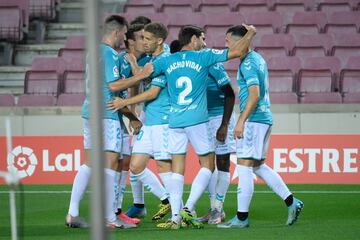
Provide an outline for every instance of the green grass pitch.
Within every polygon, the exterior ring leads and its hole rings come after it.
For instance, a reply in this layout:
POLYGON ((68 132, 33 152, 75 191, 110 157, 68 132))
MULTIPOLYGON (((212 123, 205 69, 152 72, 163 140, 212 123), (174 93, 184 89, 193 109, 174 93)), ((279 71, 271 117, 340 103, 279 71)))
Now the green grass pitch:
MULTIPOLYGON (((156 211, 159 201, 149 193, 145 193, 145 198, 148 215, 142 222, 138 228, 126 230, 118 229, 110 231, 111 239, 137 239, 141 240, 154 239, 178 240, 213 239, 305 239, 360 239, 360 185, 289 185, 295 196, 304 202, 305 206, 298 222, 292 226, 285 226, 287 211, 284 203, 264 185, 256 185, 250 212, 250 227, 246 229, 218 229, 212 225, 205 225, 205 229, 191 229, 167 230, 157 229, 155 223, 151 221, 151 215, 156 211)), ((25 211, 23 216, 24 224, 23 231, 24 239, 47 239, 51 240, 62 239, 90 239, 90 231, 83 229, 70 229, 65 227, 64 218, 68 208, 71 185, 32 185, 24 187, 25 211)), ((0 239, 11 239, 10 226, 9 195, 7 186, 0 186, 0 239)), ((231 185, 225 201, 224 208, 227 215, 227 220, 234 216, 236 212, 236 185, 231 185)), ((197 204, 197 214, 200 216, 206 213, 209 206, 208 194, 204 194, 197 204)), ((85 219, 90 220, 89 208, 89 192, 82 202, 80 212, 85 219)), ((124 200, 124 211, 132 202, 131 193, 127 191, 124 200)), ((18 225, 21 221, 19 211, 20 203, 20 194, 16 194, 18 210, 18 225)), ((189 187, 185 186, 184 201, 188 195, 189 187)))

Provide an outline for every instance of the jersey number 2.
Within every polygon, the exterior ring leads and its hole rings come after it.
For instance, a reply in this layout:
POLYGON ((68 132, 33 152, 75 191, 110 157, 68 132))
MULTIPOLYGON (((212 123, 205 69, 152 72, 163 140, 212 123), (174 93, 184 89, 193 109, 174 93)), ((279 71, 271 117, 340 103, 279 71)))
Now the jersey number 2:
POLYGON ((190 78, 186 77, 181 77, 177 79, 176 83, 176 87, 179 88, 183 88, 184 85, 185 87, 185 89, 179 94, 178 103, 180 105, 187 105, 191 104, 192 100, 192 98, 186 99, 185 98, 191 93, 192 89, 192 83, 190 78))

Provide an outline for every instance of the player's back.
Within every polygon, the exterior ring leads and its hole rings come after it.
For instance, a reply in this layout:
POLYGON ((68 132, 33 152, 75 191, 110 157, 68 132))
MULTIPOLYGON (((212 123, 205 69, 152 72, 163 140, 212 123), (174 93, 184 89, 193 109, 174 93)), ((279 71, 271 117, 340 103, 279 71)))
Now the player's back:
MULTIPOLYGON (((100 44, 100 58, 102 83, 103 97, 103 105, 104 113, 103 118, 119 120, 118 113, 114 113, 110 110, 106 110, 106 103, 112 100, 116 96, 118 96, 118 93, 114 93, 109 90, 108 84, 119 79, 120 76, 119 71, 119 58, 118 54, 114 49, 109 46, 105 44, 100 44)), ((89 66, 87 62, 86 71, 86 97, 82 109, 82 118, 89 118, 89 110, 88 112, 90 95, 89 88, 89 66)))
POLYGON ((158 75, 165 72, 171 104, 170 117, 170 127, 186 127, 202 123, 208 121, 207 100, 206 96, 207 82, 207 78, 209 71, 209 67, 215 63, 227 60, 227 51, 211 49, 196 51, 187 50, 175 53, 167 57, 160 61, 154 62, 154 76, 158 75))
POLYGON ((242 61, 239 67, 238 73, 237 80, 240 90, 239 94, 240 102, 240 112, 242 112, 245 107, 248 97, 248 87, 254 85, 258 85, 259 87, 260 98, 257 105, 249 117, 249 121, 259 122, 268 124, 272 124, 272 114, 270 110, 269 85, 267 64, 261 55, 254 51, 250 51, 242 61))
MULTIPOLYGON (((165 88, 160 91, 159 95, 155 99, 148 101, 145 102, 145 112, 146 116, 145 125, 157 125, 168 124, 169 122, 170 100, 169 94, 167 88, 165 88)), ((168 57, 171 53, 163 51, 162 53, 158 55, 151 58, 151 61, 155 61, 162 58, 168 57)), ((144 89, 147 90, 151 88, 151 82, 148 83, 148 84, 144 86, 144 89)), ((165 75, 160 75, 162 76, 158 76, 158 78, 165 78, 165 75)))

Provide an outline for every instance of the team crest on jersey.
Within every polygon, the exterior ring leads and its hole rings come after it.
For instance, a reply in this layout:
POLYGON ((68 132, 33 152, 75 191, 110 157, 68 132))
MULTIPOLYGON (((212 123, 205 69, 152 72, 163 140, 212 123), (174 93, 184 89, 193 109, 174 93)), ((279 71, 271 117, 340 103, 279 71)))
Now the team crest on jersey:
POLYGON ((113 71, 113 76, 117 78, 119 77, 119 70, 117 66, 114 66, 113 71))
POLYGON ((224 50, 214 49, 212 49, 212 53, 220 55, 221 54, 225 51, 224 50))

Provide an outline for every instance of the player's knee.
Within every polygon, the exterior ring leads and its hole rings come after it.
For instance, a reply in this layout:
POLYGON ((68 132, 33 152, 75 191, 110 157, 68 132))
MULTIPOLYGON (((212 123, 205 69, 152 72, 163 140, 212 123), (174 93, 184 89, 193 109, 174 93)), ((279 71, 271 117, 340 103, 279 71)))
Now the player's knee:
POLYGON ((134 174, 139 174, 146 168, 143 166, 138 165, 140 164, 133 163, 131 162, 129 167, 130 171, 134 174))
POLYGON ((229 172, 230 164, 230 159, 228 154, 226 155, 217 156, 216 159, 217 169, 220 171, 229 172))
POLYGON ((219 171, 228 172, 229 172, 230 165, 230 161, 218 161, 217 164, 217 168, 219 171))

